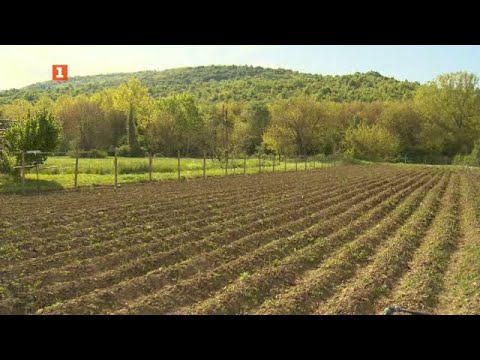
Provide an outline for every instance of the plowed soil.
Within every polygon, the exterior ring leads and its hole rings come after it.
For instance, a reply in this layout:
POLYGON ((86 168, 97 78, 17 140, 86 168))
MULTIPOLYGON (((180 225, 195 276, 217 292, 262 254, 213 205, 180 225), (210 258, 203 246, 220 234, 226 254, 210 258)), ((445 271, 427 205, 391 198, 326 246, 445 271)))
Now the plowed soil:
POLYGON ((343 166, 317 170, 148 184, 90 190, 56 192, 32 196, 0 195, 0 314, 381 314, 385 307, 394 305, 434 313, 480 313, 480 270, 473 264, 480 259, 480 177, 473 170, 453 170, 446 168, 374 165, 370 166, 343 166))

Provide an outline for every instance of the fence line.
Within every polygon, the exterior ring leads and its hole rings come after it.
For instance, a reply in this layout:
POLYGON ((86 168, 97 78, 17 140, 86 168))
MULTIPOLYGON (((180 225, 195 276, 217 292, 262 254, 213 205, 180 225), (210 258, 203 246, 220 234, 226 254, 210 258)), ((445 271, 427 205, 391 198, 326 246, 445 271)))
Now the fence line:
MULTIPOLYGON (((55 153, 21 152, 21 166, 15 167, 20 169, 21 179, 21 191, 24 195, 26 191, 26 174, 28 169, 35 168, 36 180, 35 189, 40 192, 41 185, 39 171, 45 169, 51 169, 60 167, 61 172, 55 172, 52 174, 72 174, 72 170, 64 170, 73 168, 73 189, 78 190, 80 186, 80 175, 83 174, 81 165, 84 160, 92 160, 81 158, 82 151, 79 151, 74 154, 74 164, 65 166, 45 166, 36 160, 32 162, 30 156, 29 165, 26 161, 26 155, 57 155, 66 153, 55 153)), ((232 175, 242 174, 239 170, 237 174, 236 168, 240 167, 238 161, 243 160, 243 175, 247 175, 247 167, 249 174, 255 174, 253 163, 247 164, 247 160, 254 160, 246 155, 238 156, 235 153, 231 154, 231 161, 230 161, 228 152, 225 152, 224 167, 220 159, 219 163, 220 172, 223 166, 224 174, 228 176, 228 170, 230 166, 233 170, 232 175)), ((140 168, 136 168, 133 157, 130 164, 131 168, 135 174, 149 174, 143 180, 139 179, 138 181, 158 181, 158 178, 154 180, 154 163, 162 162, 162 158, 157 158, 152 152, 142 159, 146 160, 140 168)), ((278 164, 276 155, 266 156, 258 153, 258 169, 257 174, 282 172, 281 155, 279 155, 278 164), (268 164, 271 160, 271 169, 268 171, 268 164)), ((182 180, 182 171, 198 171, 200 177, 203 169, 203 178, 208 177, 207 162, 207 152, 203 151, 203 166, 199 166, 191 170, 182 169, 182 160, 180 150, 177 153, 177 170, 178 180, 182 180)), ((117 189, 119 185, 119 174, 122 169, 119 163, 119 158, 118 153, 114 153, 113 160, 113 180, 111 184, 117 189)), ((293 160, 295 163, 295 171, 298 171, 298 157, 288 160, 287 156, 283 155, 284 166, 283 171, 285 172, 294 170, 288 164, 293 165, 293 160)), ((313 161, 313 170, 316 169, 316 157, 303 157, 305 170, 312 168, 308 163, 313 161)), ((95 162, 93 170, 99 171, 98 175, 104 175, 104 169, 107 174, 111 174, 112 167, 102 165, 98 168, 95 168, 95 162)), ((217 166, 212 168, 216 175, 219 175, 217 166)), ((103 179, 99 181, 103 186, 105 182, 103 179)), ((91 174, 89 166, 87 174, 91 174)), ((131 182, 136 182, 136 178, 131 182)), ((28 189, 33 189, 30 185, 28 189)), ((71 153, 67 153, 71 157, 71 153)))

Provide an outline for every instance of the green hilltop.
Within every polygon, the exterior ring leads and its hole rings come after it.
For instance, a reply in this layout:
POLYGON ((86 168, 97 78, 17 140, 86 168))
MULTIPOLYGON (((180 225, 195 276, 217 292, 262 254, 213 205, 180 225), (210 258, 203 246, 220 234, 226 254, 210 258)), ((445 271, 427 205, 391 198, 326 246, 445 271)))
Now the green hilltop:
POLYGON ((302 73, 297 71, 248 66, 211 66, 186 67, 159 71, 146 71, 71 77, 67 82, 59 82, 49 81, 33 84, 23 88, 0 91, 0 104, 7 104, 16 99, 35 101, 44 94, 55 100, 62 95, 74 96, 81 94, 89 94, 120 85, 133 77, 137 77, 154 98, 158 98, 186 92, 203 102, 234 101, 259 101, 266 102, 303 95, 311 95, 320 100, 342 101, 377 101, 400 100, 411 97, 418 86, 418 82, 401 81, 385 76, 373 71, 348 75, 323 75, 302 73))

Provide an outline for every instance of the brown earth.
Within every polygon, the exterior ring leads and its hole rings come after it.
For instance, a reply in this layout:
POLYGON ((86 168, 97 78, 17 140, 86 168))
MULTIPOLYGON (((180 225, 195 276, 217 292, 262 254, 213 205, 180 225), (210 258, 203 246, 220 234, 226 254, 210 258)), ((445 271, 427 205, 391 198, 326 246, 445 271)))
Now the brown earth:
POLYGON ((386 306, 396 305, 436 313, 480 313, 480 272, 467 266, 478 259, 479 238, 476 226, 480 217, 479 175, 472 170, 453 170, 431 167, 372 166, 342 166, 318 170, 206 179, 125 186, 119 189, 108 188, 50 193, 34 196, 0 195, 0 314, 380 314, 386 306))

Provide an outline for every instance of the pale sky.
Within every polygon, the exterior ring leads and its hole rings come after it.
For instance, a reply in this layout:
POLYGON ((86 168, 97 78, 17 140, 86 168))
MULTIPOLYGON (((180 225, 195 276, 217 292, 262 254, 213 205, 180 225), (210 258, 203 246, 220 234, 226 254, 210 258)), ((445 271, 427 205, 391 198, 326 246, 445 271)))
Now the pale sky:
POLYGON ((69 68, 69 76, 90 75, 120 72, 131 72, 145 70, 160 70, 188 66, 211 65, 250 65, 276 68, 280 67, 310 73, 338 75, 373 70, 398 79, 425 82, 442 73, 457 71, 469 71, 480 75, 480 46, 473 46, 379 45, 337 45, 333 46, 321 45, 276 45, 272 46, 254 45, 187 45, 165 45, 159 46, 127 45, 74 45, 70 46, 24 45, 20 46, 8 45, 0 45, 0 90, 22 87, 33 83, 51 80, 51 65, 56 64, 67 64, 69 68))

